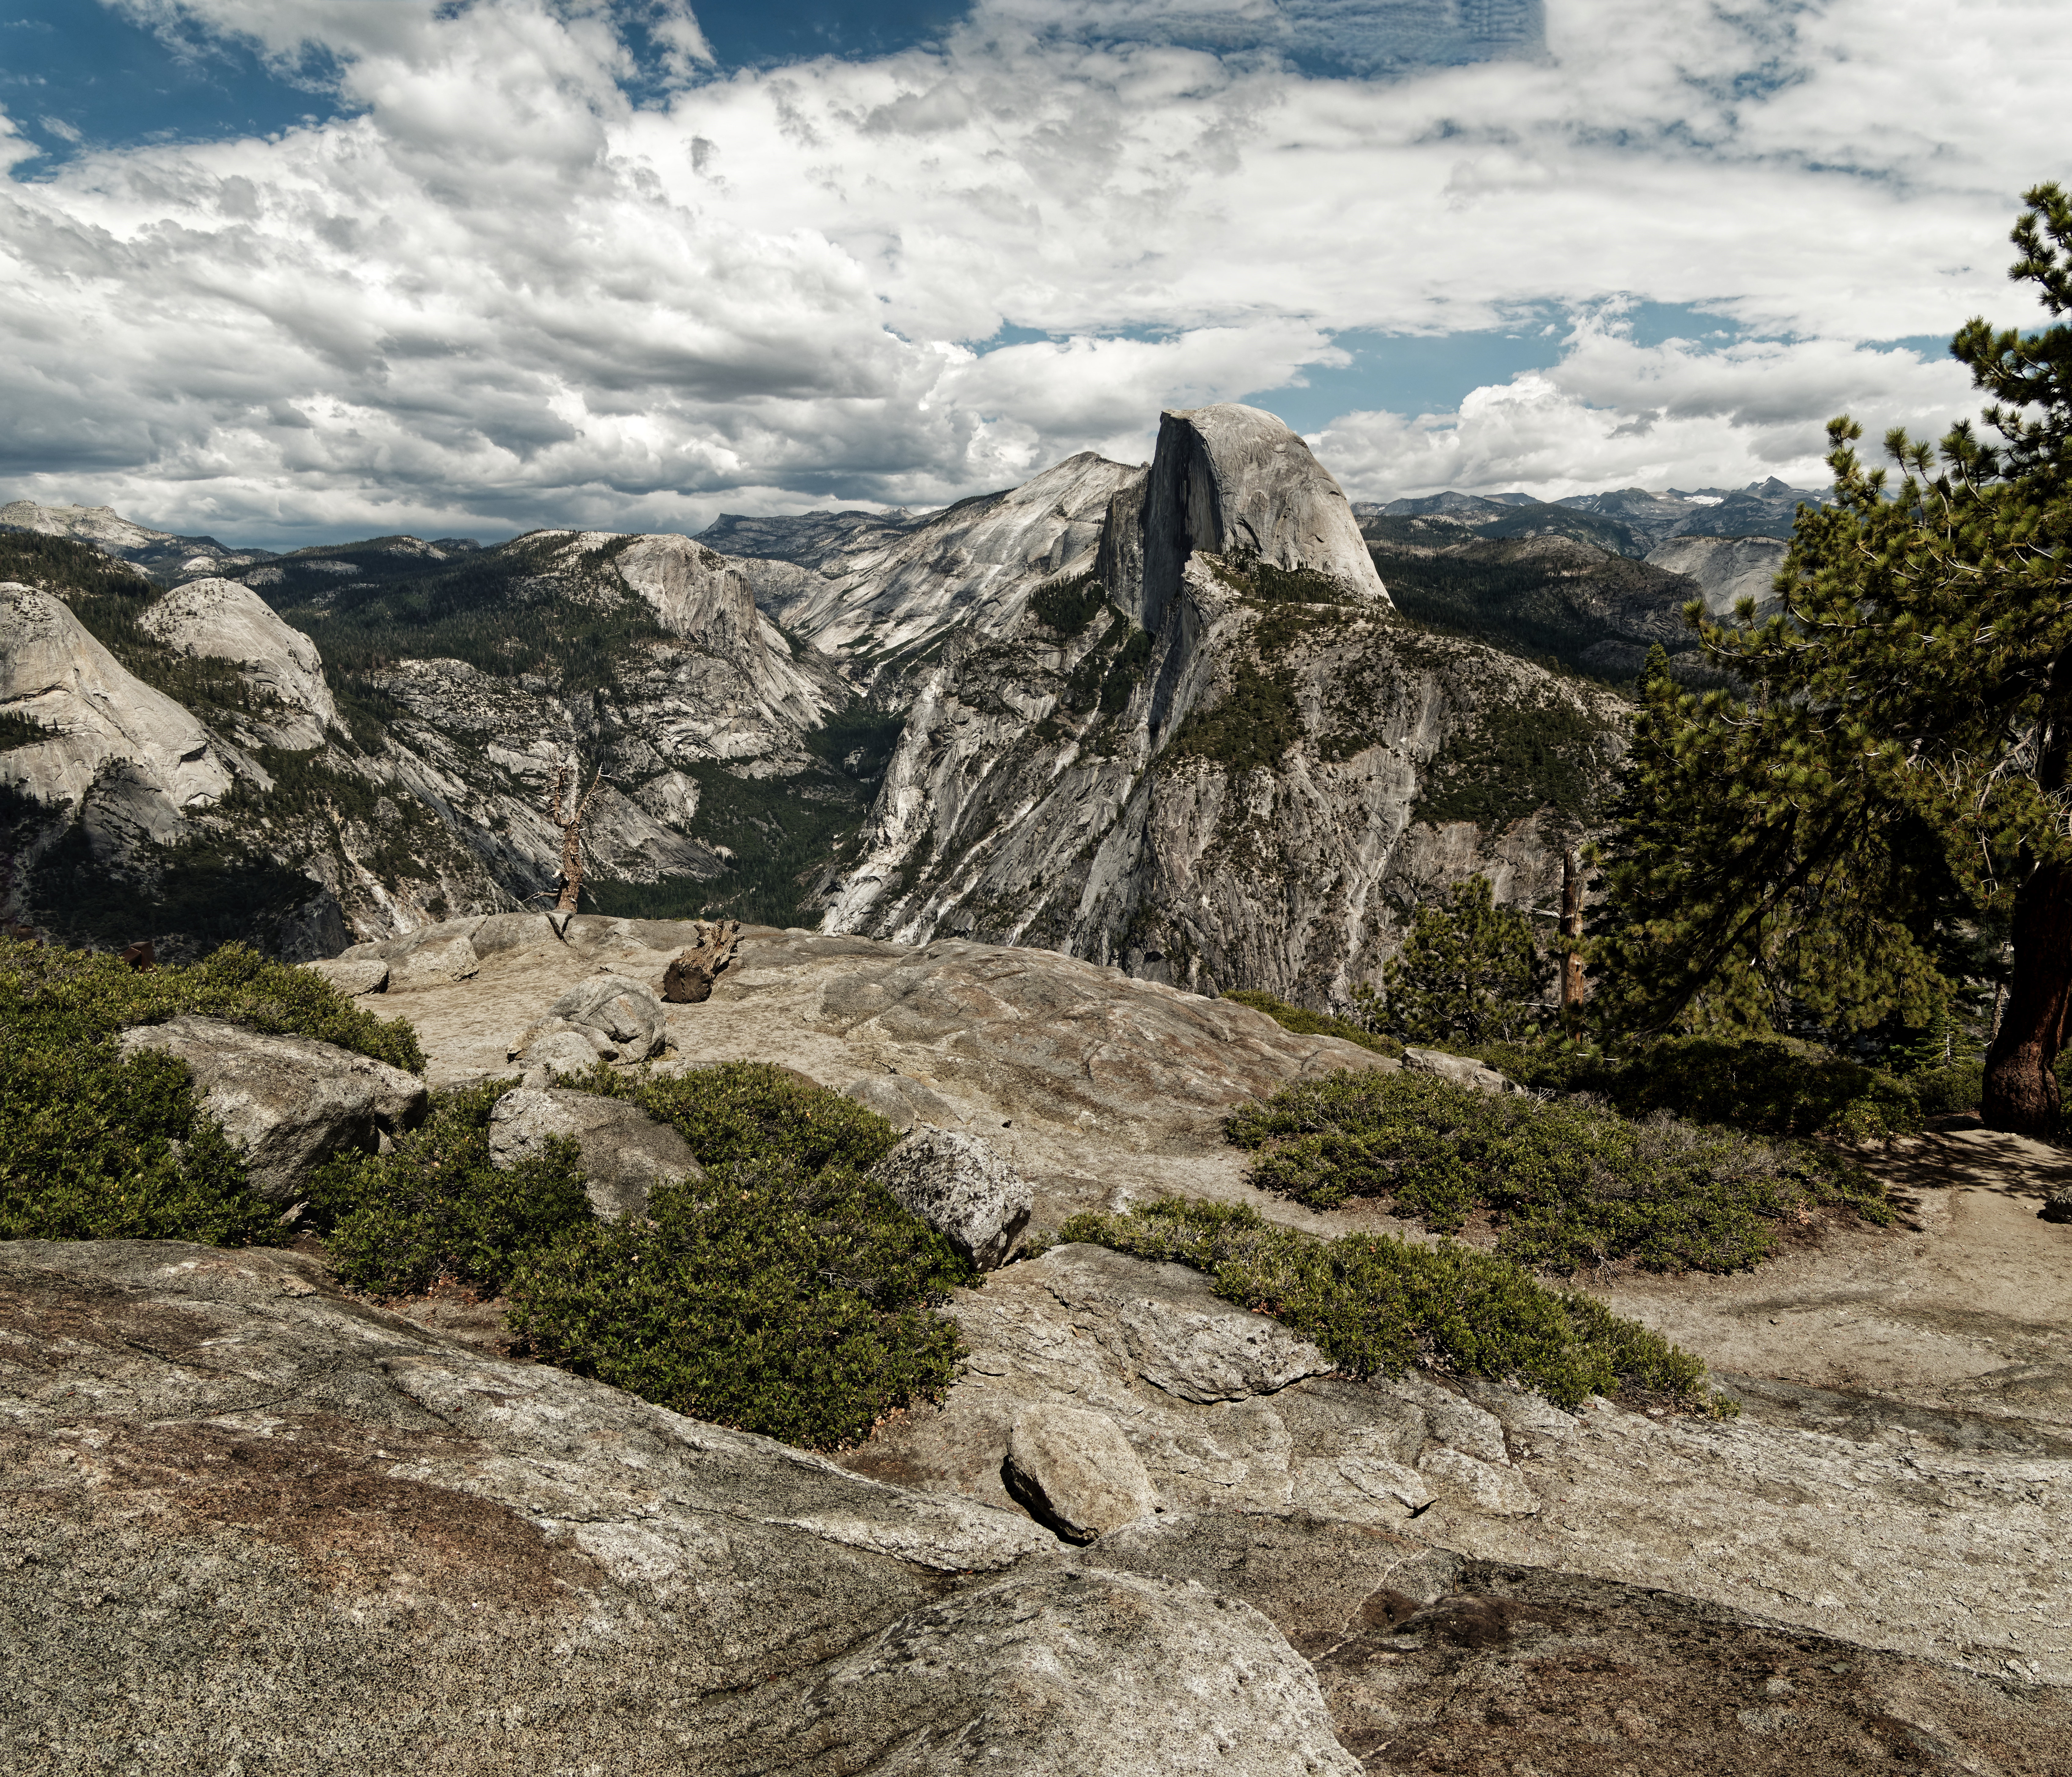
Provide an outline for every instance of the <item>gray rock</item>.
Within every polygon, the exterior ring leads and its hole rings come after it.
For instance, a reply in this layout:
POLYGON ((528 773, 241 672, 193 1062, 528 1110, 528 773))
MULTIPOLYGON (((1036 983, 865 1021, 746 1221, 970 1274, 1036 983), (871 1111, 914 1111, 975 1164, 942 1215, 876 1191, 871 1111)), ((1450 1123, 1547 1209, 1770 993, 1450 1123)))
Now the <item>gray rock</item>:
MULTIPOLYGON (((1096 1314, 1138 1377, 1167 1394, 1203 1405, 1276 1392, 1305 1376, 1329 1374, 1335 1367, 1326 1353, 1272 1317, 1251 1314, 1200 1289, 1201 1274, 1179 1265, 1153 1265, 1098 1248, 1076 1247, 1055 1268, 1050 1290, 1066 1306, 1096 1314)), ((1460 1406, 1497 1427, 1495 1419, 1462 1401, 1460 1406)))
MULTIPOLYGON (((656 992, 644 983, 606 972, 585 980, 554 1001, 544 1018, 528 1029, 510 1051, 510 1059, 561 1065, 541 1046, 548 1039, 578 1031, 592 1047, 592 1057, 620 1061, 643 1061, 661 1050, 666 1038, 666 1014, 656 992)), ((574 1048, 565 1043, 557 1045, 556 1054, 574 1048)))
POLYGON ((1111 587, 1145 630, 1157 634, 1179 593, 1183 570, 1194 552, 1249 553, 1284 568, 1307 568, 1333 576, 1350 591, 1386 607, 1390 602, 1348 502, 1333 477, 1318 464, 1304 440, 1275 415, 1234 402, 1163 413, 1142 511, 1141 581, 1133 586, 1111 570, 1111 587))
POLYGON ((844 1088, 845 1095, 880 1114, 902 1129, 911 1130, 920 1123, 944 1128, 965 1121, 946 1099, 909 1076, 894 1072, 866 1076, 844 1088))
POLYGON ((398 945, 390 963, 388 985, 391 991, 447 985, 471 977, 479 969, 481 963, 467 933, 439 934, 426 936, 419 941, 398 945))
POLYGON ((208 577, 187 582, 147 608, 138 618, 139 625, 157 639, 184 654, 235 662, 246 683, 272 705, 257 721, 271 744, 298 750, 323 745, 327 728, 337 724, 338 714, 316 646, 307 636, 287 625, 255 591, 227 578, 208 577))
POLYGON ((555 1019, 532 1026, 510 1052, 509 1059, 522 1062, 529 1072, 543 1069, 557 1076, 583 1073, 599 1060, 615 1059, 615 1052, 610 1043, 594 1030, 555 1019))
POLYGON ((1113 1419, 1096 1410, 1046 1403, 1026 1409, 1017 1417, 1009 1442, 1003 1478, 1010 1493, 1036 1517, 1069 1542, 1085 1543, 1157 1511, 1160 1499, 1141 1459, 1113 1419))
POLYGON ((1197 1582, 1171 1585, 1085 1564, 998 1581, 909 1615, 833 1667, 819 1695, 826 1701, 786 1739, 791 1754, 763 1769, 832 1773, 808 1750, 823 1744, 888 1749, 867 1768, 902 1777, 986 1769, 1033 1777, 1174 1777, 1214 1771, 1254 1777, 1355 1777, 1365 1768, 1338 1743, 1310 1668, 1253 1606, 1197 1582), (942 1722, 941 1739, 886 1746, 922 1722, 942 1722))
POLYGON ((1003 1265, 1034 1209, 1034 1188, 980 1137, 934 1127, 915 1129, 872 1170, 906 1207, 937 1229, 981 1270, 1003 1265))
POLYGON ((315 960, 302 966, 324 977, 341 993, 351 997, 384 992, 390 980, 390 965, 376 955, 315 960))
POLYGON ((702 1173, 681 1134, 672 1126, 655 1121, 632 1103, 578 1091, 518 1088, 500 1096, 491 1113, 490 1149, 493 1163, 507 1169, 544 1150, 549 1138, 573 1137, 580 1147, 591 1207, 604 1220, 644 1216, 650 1188, 664 1179, 702 1177, 702 1173))
POLYGON ((130 674, 60 599, 18 583, 0 584, 0 711, 43 726, 50 738, 0 752, 0 780, 41 802, 76 812, 104 770, 121 761, 144 804, 135 820, 146 837, 162 842, 178 837, 188 816, 216 804, 230 789, 233 780, 208 732, 183 707, 130 674))
POLYGON ((268 1201, 289 1204, 299 1195, 309 1169, 324 1158, 349 1149, 374 1152, 382 1134, 397 1134, 421 1121, 428 1109, 428 1093, 422 1080, 388 1064, 312 1038, 259 1033, 212 1018, 185 1017, 124 1032, 121 1046, 125 1056, 150 1049, 167 1051, 187 1063, 202 1102, 245 1158, 253 1191, 268 1201))
POLYGON ((1404 1072, 1429 1075, 1457 1086, 1498 1096, 1518 1092, 1521 1089, 1502 1073, 1475 1059, 1427 1048, 1406 1047, 1401 1061, 1404 1072))

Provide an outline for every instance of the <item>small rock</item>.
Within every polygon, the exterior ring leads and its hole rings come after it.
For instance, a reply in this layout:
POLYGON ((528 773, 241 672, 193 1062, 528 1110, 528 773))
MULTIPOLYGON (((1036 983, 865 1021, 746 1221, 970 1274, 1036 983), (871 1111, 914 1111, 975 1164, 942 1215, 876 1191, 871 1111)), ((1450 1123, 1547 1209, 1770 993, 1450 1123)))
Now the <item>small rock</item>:
POLYGON ((594 1031, 617 1053, 614 1059, 637 1061, 648 1059, 662 1047, 666 1031, 666 1014, 656 993, 644 983, 614 974, 602 973, 579 983, 549 1006, 547 1017, 594 1031))
POLYGON ((423 1120, 430 1102, 424 1083, 414 1076, 363 1055, 307 1037, 262 1034, 211 1018, 186 1017, 124 1032, 121 1045, 125 1056, 149 1048, 169 1051, 187 1062, 204 1104, 245 1158, 251 1189, 263 1199, 284 1205, 296 1200, 310 1169, 325 1158, 348 1149, 376 1152, 381 1134, 399 1133, 423 1120))
POLYGON ((472 977, 479 969, 480 960, 467 936, 454 936, 434 938, 404 950, 391 961, 388 985, 391 990, 446 985, 472 977))
POLYGON ((1522 1090, 1500 1072, 1474 1059, 1428 1049, 1405 1048, 1401 1064, 1404 1072, 1431 1074, 1453 1084, 1494 1095, 1517 1092, 1522 1090))
POLYGON ((673 1127, 652 1120, 635 1104, 579 1091, 520 1088, 500 1096, 491 1111, 489 1142, 492 1163, 507 1170, 544 1150, 551 1137, 574 1138, 581 1150, 588 1195, 594 1212, 605 1220, 645 1216, 651 1187, 664 1179, 703 1176, 682 1135, 673 1127))
POLYGON ((329 981, 341 993, 353 997, 382 992, 388 986, 391 967, 385 960, 372 955, 315 960, 300 965, 329 981))
POLYGON ((993 1269, 1004 1262, 1034 1210, 1034 1188, 981 1139, 960 1133, 925 1127, 915 1129, 874 1169, 872 1176, 886 1184, 904 1207, 935 1227, 980 1269, 993 1269))
POLYGON ((1096 1410, 1048 1404, 1026 1409, 1016 1417, 1002 1473, 1008 1490, 1032 1515, 1069 1542, 1086 1543, 1112 1529, 1151 1515, 1159 1499, 1141 1459, 1114 1421, 1096 1410))

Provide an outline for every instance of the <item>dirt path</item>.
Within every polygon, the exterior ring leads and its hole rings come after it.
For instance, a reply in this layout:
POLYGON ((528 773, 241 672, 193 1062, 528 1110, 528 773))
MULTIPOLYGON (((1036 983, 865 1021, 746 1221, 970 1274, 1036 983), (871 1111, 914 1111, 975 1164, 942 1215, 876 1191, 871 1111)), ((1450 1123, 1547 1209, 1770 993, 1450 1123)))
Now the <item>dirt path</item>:
POLYGON ((1782 1255, 1753 1273, 1720 1277, 1622 1277, 1599 1292, 1611 1305, 1704 1356, 1717 1373, 1755 1384, 1752 1409, 1805 1415, 1843 1409, 1817 1398, 1825 1390, 1992 1421, 2072 1429, 2072 1228, 2037 1218, 2045 1188, 2072 1181, 2072 1156, 2054 1147, 1968 1125, 1939 1129, 1873 1162, 1872 1169, 1890 1183, 1902 1211, 1901 1224, 1888 1230, 1844 1229, 1782 1255))

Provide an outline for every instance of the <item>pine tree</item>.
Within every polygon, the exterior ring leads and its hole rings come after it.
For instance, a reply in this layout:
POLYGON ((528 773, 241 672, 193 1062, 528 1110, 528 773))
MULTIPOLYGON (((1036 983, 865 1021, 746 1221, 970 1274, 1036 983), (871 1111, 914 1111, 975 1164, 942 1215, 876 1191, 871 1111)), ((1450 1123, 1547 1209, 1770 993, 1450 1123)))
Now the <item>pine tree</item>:
POLYGON ((1524 914, 1494 905, 1490 880, 1478 876, 1454 885, 1448 907, 1422 906, 1416 911, 1404 948, 1385 969, 1386 1022, 1392 1032, 1414 1042, 1467 1043, 1518 1040, 1535 1030, 1544 1018, 1544 967, 1536 949, 1531 923, 1524 914))
MULTIPOLYGON (((1597 923, 1601 1014, 1636 1029, 1762 1027, 1794 1002, 1831 1027, 1864 1029, 1893 1014, 1918 1027, 1946 1008, 1954 985, 1941 961, 1967 920, 2003 912, 2010 919, 2014 956, 2008 1004, 1988 1056, 1983 1113, 1990 1127, 2049 1134, 2058 1121, 2054 1063, 2072 999, 2072 325, 1998 332, 1976 319, 1959 331, 1951 348, 1991 398, 1980 432, 1959 422, 1935 449, 1895 430, 1885 441, 1900 479, 1864 467, 1853 448, 1861 430, 1846 418, 1829 426, 1836 504, 1800 512, 1778 588, 1784 609, 1758 626, 1746 601, 1729 627, 1692 612, 1711 658, 1738 680, 1741 694, 1680 693, 1652 657, 1597 923)), ((2035 286, 2051 315, 2072 311, 2072 201, 2050 183, 2027 192, 2012 277, 2035 286)))

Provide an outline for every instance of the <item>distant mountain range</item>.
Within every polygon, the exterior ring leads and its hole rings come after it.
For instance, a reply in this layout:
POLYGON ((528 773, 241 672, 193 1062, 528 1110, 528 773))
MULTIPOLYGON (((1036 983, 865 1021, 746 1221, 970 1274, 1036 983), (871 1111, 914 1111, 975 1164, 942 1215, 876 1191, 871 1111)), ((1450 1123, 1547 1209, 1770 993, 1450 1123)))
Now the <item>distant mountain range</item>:
POLYGON ((1014 488, 933 512, 722 517, 699 538, 546 530, 500 544, 394 536, 276 553, 150 529, 105 508, 9 504, 0 518, 0 915, 110 941, 154 936, 171 948, 241 935, 294 955, 550 895, 558 844, 541 808, 554 770, 573 751, 607 779, 590 833, 598 910, 625 914, 717 914, 915 940, 944 933, 1050 946, 1183 985, 1252 985, 1324 1004, 1372 972, 1416 903, 1475 873, 1513 903, 1543 907, 1619 744, 1622 689, 1657 641, 1702 677, 1683 609, 1767 598, 1799 492, 1774 482, 1731 492, 1614 492, 1554 502, 1457 494, 1354 507, 1298 437, 1260 409, 1227 405, 1165 416, 1153 463, 1132 467, 1082 453, 1014 488))

